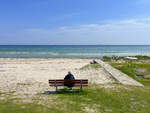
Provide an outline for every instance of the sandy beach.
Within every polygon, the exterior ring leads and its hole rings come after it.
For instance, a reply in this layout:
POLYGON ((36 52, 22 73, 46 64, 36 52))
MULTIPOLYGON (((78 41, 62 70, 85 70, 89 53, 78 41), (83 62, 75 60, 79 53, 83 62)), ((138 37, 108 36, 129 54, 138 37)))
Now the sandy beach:
POLYGON ((49 86, 48 81, 48 79, 63 79, 69 70, 70 71, 75 75, 75 78, 82 79, 89 79, 89 83, 103 84, 110 83, 114 82, 115 80, 110 76, 108 72, 107 72, 102 68, 96 69, 80 69, 83 67, 89 64, 92 59, 34 59, 5 59, 1 58, 0 61, 0 92, 14 92, 15 95, 21 95, 28 94, 32 95, 40 93, 45 93, 43 92, 48 91, 55 90, 55 88, 49 86))

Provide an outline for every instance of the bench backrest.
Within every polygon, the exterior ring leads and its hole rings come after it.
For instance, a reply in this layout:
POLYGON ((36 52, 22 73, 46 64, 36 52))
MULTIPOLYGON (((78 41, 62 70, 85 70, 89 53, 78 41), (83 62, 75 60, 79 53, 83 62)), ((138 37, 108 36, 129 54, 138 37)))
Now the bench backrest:
POLYGON ((82 86, 80 85, 84 86, 88 86, 88 79, 79 79, 71 80, 57 79, 56 80, 52 79, 53 80, 49 80, 50 87, 51 86, 64 86, 64 83, 70 84, 68 83, 74 83, 74 86, 82 86))

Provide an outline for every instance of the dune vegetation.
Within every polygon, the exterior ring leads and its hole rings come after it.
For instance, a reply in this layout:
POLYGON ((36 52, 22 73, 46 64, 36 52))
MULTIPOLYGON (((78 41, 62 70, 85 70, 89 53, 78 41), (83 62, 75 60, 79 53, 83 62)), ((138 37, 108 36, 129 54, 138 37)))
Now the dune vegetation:
POLYGON ((106 56, 102 59, 112 65, 114 67, 118 69, 124 73, 125 73, 134 79, 138 81, 144 85, 146 86, 150 86, 150 57, 148 56, 134 56, 138 59, 136 60, 125 60, 124 57, 114 57, 116 56, 110 57, 106 57, 106 56))
POLYGON ((61 113, 91 113, 146 113, 150 112, 150 89, 141 87, 125 86, 118 84, 114 84, 112 85, 105 86, 91 85, 85 89, 84 87, 84 91, 82 93, 76 92, 62 92, 55 94, 40 94, 35 97, 37 98, 33 98, 31 102, 27 103, 21 101, 24 101, 18 98, 12 98, 10 94, 9 97, 5 98, 2 100, 0 100, 0 113, 61 113))

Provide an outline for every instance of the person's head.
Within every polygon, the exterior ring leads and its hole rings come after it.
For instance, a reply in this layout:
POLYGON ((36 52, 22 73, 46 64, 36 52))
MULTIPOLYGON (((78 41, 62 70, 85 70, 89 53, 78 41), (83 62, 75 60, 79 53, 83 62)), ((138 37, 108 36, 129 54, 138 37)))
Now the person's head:
POLYGON ((68 73, 69 74, 71 74, 70 70, 68 73))

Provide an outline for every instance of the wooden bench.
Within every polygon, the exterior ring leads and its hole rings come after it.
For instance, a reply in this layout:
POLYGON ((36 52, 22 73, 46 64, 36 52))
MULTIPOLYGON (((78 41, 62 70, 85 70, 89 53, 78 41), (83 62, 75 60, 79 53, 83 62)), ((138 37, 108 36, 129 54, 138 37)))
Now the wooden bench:
MULTIPOLYGON (((88 86, 88 79, 79 79, 71 80, 57 79, 53 80, 55 79, 53 79, 49 80, 49 82, 50 86, 55 87, 56 87, 56 91, 57 93, 58 89, 57 87, 62 86, 66 86, 63 84, 72 84, 73 82, 74 86, 72 87, 80 87, 80 89, 73 89, 76 90, 80 90, 80 93, 82 91, 82 87, 88 86)), ((69 90, 73 90, 71 87, 69 90)), ((66 89, 62 89, 60 90, 64 90, 66 89)))

